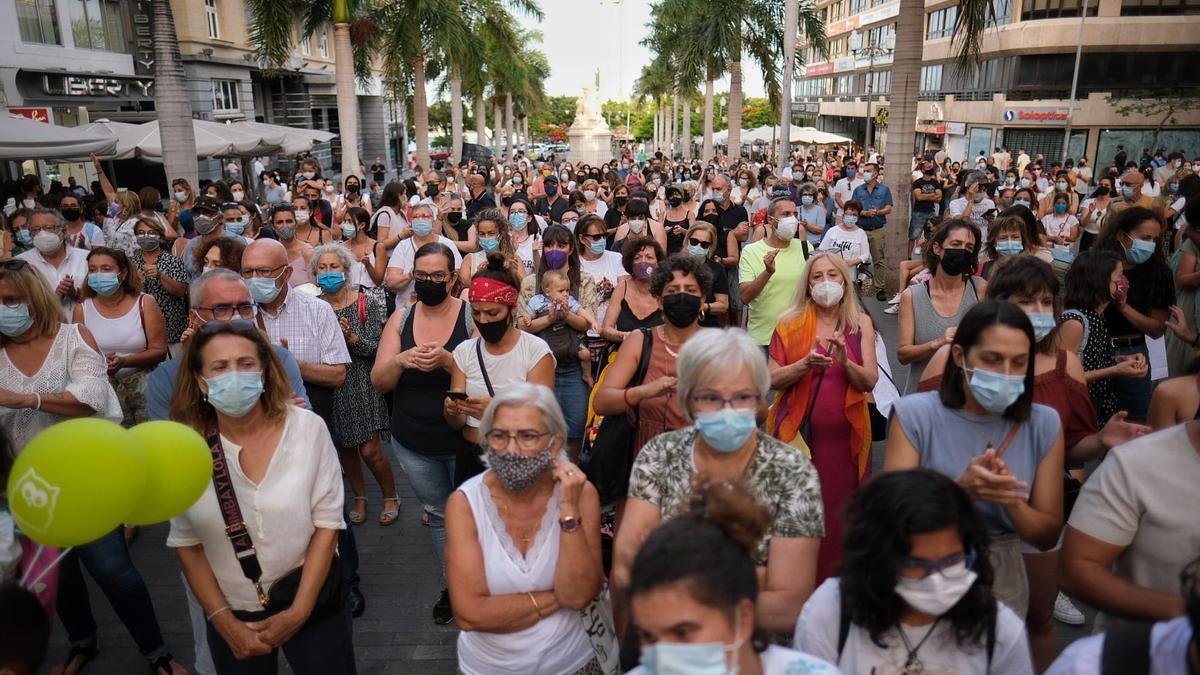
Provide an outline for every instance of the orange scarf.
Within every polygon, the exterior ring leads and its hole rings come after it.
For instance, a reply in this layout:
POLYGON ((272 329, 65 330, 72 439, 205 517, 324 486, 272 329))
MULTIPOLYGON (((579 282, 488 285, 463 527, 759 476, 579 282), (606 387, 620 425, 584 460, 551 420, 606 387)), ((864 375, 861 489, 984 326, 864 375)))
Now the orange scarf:
MULTIPOLYGON (((811 371, 785 391, 781 392, 770 409, 767 421, 767 430, 772 436, 789 443, 796 437, 813 401, 813 389, 820 374, 811 371)), ((799 361, 811 351, 816 340, 816 311, 811 305, 803 314, 782 320, 776 326, 769 349, 770 358, 780 365, 788 365, 799 361)), ((849 450, 855 460, 860 480, 865 474, 870 453, 871 440, 867 402, 863 392, 847 385, 844 411, 851 428, 849 450)), ((874 345, 864 345, 860 348, 874 348, 874 345)))

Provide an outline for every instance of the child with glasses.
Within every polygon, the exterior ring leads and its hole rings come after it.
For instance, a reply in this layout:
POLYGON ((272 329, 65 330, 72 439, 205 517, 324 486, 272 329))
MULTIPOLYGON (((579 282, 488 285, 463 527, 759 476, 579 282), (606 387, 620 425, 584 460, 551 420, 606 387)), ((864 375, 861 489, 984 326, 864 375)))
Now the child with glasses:
POLYGON ((581 363, 583 378, 589 387, 593 384, 590 351, 583 340, 583 334, 589 328, 599 330, 595 317, 570 295, 570 280, 562 271, 548 269, 543 272, 541 292, 532 296, 526 307, 525 330, 545 340, 550 347, 557 361, 561 362, 571 358, 578 358, 581 363), (586 324, 581 328, 572 325, 571 317, 578 323, 582 321, 586 324))

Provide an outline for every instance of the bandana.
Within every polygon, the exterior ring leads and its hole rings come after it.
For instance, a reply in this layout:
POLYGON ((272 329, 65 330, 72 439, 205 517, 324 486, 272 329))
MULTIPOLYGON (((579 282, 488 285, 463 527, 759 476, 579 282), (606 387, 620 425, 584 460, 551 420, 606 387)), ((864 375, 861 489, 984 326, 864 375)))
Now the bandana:
POLYGON ((501 304, 510 307, 515 307, 518 297, 517 290, 512 286, 500 281, 480 276, 474 276, 471 281, 469 289, 469 302, 488 302, 501 304))

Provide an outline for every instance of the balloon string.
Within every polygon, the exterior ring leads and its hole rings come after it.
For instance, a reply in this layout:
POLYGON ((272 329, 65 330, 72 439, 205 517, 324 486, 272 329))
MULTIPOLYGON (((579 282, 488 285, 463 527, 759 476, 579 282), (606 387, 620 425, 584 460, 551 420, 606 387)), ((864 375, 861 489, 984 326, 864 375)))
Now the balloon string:
POLYGON ((25 583, 34 567, 34 563, 39 559, 44 550, 44 544, 39 543, 36 548, 29 565, 24 572, 19 582, 21 586, 25 586, 25 583))
POLYGON ((27 588, 32 590, 46 575, 56 567, 67 554, 71 551, 73 547, 68 547, 63 549, 60 553, 32 582, 25 586, 27 588))

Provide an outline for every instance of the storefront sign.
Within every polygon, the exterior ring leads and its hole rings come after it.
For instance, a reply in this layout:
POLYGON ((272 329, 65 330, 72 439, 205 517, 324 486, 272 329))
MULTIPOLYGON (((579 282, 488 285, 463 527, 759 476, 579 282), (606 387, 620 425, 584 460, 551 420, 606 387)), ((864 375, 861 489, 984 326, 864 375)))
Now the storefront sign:
POLYGON ((36 121, 46 123, 50 123, 48 108, 32 107, 14 107, 7 109, 10 113, 36 121))
POLYGON ((943 135, 947 133, 947 128, 945 124, 919 124, 916 125, 916 131, 920 133, 939 135, 943 135))
POLYGON ((1056 124, 1065 123, 1069 117, 1067 111, 1055 108, 1008 108, 1003 114, 1003 121, 1010 123, 1039 124, 1056 124))
POLYGON ((946 122, 946 133, 953 135, 957 135, 962 136, 966 134, 966 123, 952 122, 946 122))
POLYGON ((842 33, 849 32, 857 28, 860 24, 859 19, 859 15, 855 15, 845 19, 829 24, 827 28, 827 36, 831 37, 842 33))
POLYGON ((77 102, 81 99, 104 99, 151 100, 154 95, 154 79, 147 77, 128 77, 108 75, 43 71, 19 70, 16 75, 17 85, 25 99, 42 100, 60 100, 77 102))
POLYGON ((153 76, 155 59, 151 29, 152 13, 151 5, 153 0, 129 0, 130 18, 133 28, 133 34, 130 39, 131 51, 134 60, 135 74, 153 76))
POLYGON ((834 70, 834 63, 826 61, 806 65, 805 77, 816 77, 831 74, 834 70))

